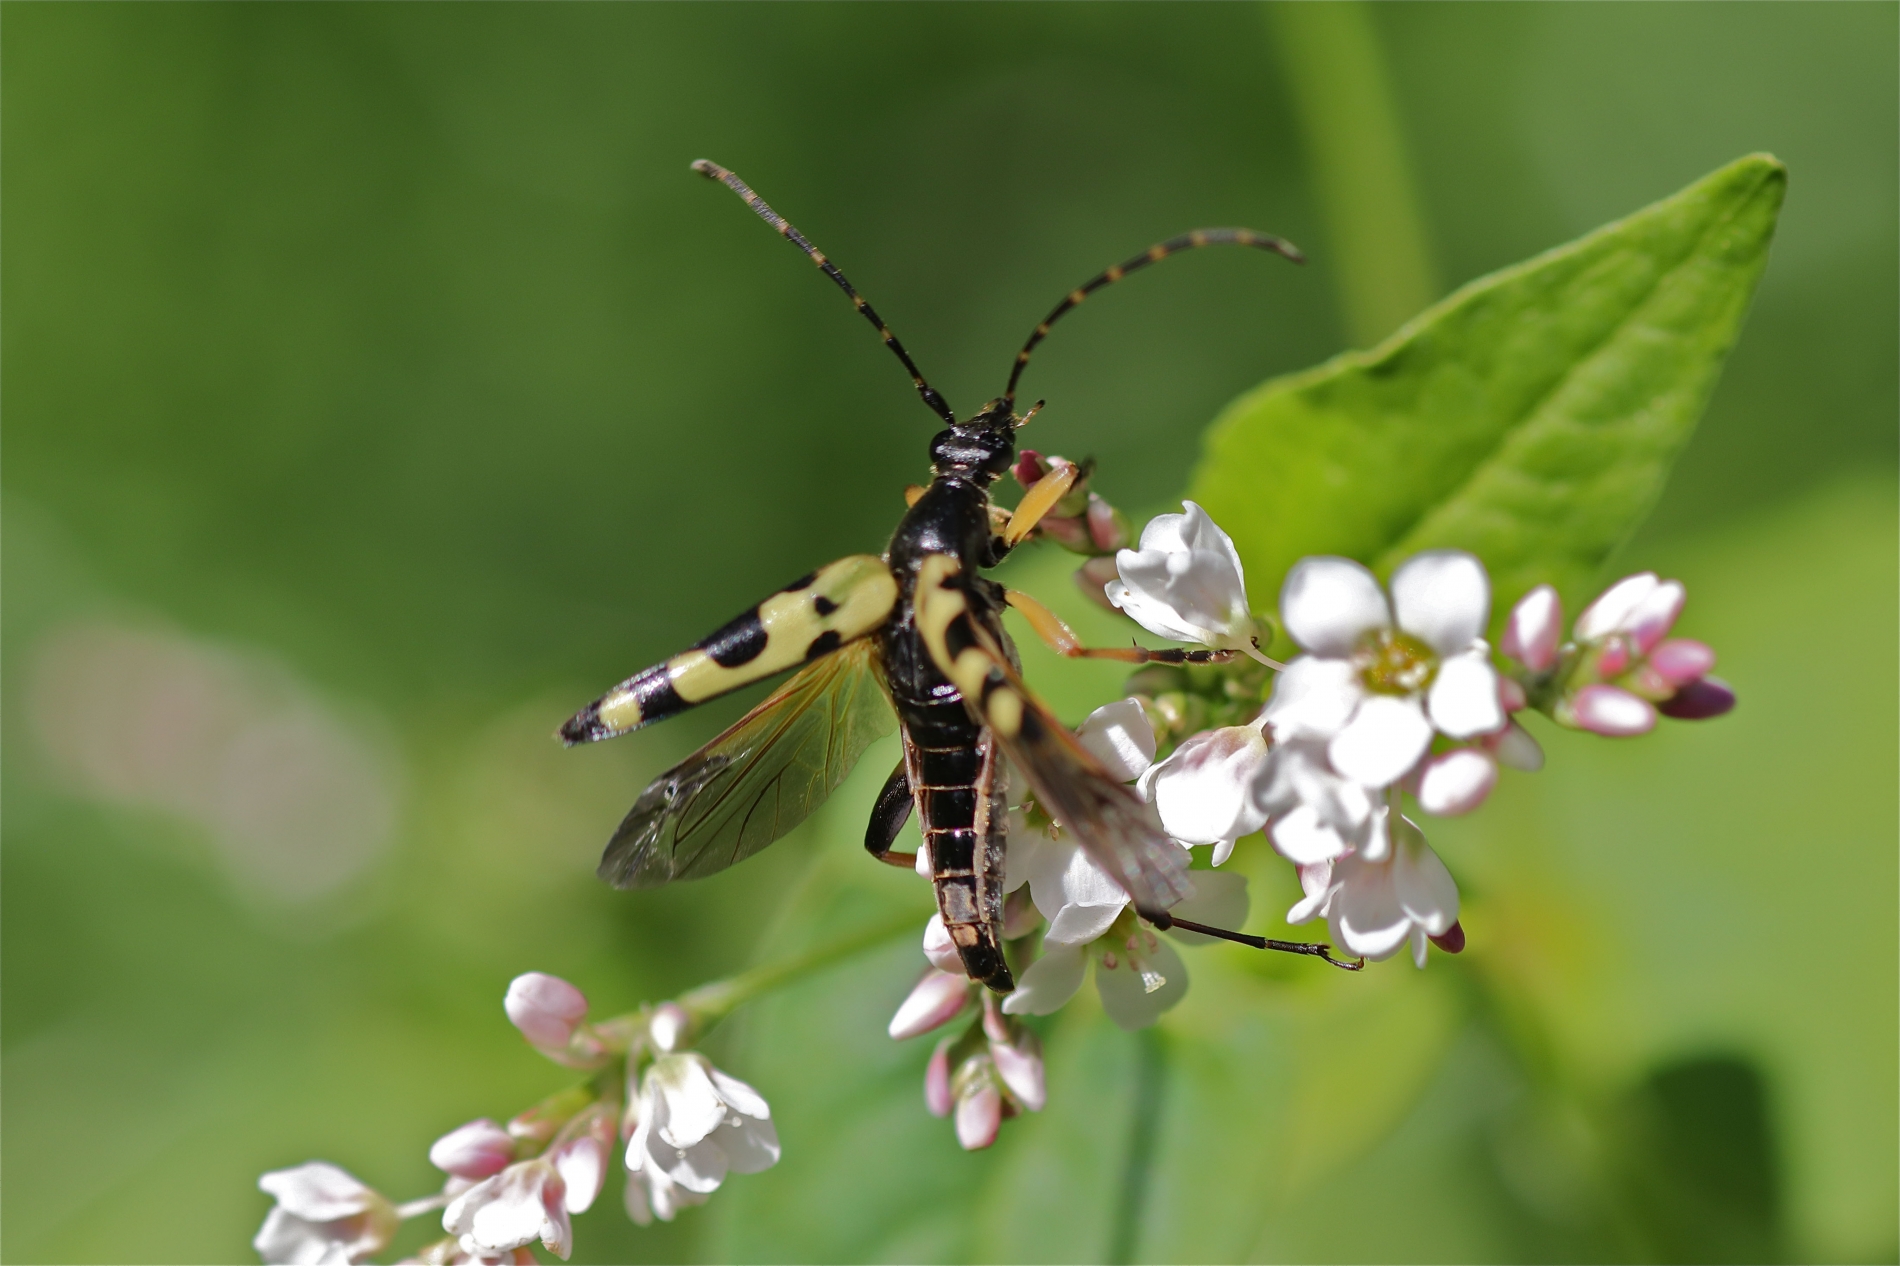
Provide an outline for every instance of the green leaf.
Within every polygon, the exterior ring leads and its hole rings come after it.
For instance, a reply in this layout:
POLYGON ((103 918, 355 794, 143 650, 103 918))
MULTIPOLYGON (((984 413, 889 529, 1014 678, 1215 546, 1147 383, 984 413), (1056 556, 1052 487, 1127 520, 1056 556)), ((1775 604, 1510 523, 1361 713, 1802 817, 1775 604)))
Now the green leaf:
MULTIPOLYGON (((1648 511, 1708 400, 1763 268, 1786 186, 1786 168, 1768 155, 1739 159, 1669 198, 1568 245, 1466 285, 1371 351, 1346 353, 1314 369, 1267 383, 1232 403, 1213 424, 1190 493, 1234 538, 1256 587, 1277 584, 1296 558, 1318 553, 1352 556, 1386 572, 1416 550, 1453 546, 1476 552, 1492 572, 1498 612, 1535 583, 1554 582, 1572 604, 1648 511)), ((1256 604, 1267 610, 1278 595, 1255 590, 1256 604)))

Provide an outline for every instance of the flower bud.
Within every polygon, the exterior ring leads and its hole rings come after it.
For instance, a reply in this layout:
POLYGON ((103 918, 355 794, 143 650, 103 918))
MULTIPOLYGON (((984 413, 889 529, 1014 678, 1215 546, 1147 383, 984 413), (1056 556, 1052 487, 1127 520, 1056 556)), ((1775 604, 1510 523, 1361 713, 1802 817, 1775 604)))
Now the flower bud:
POLYGON ((959 1144, 966 1150, 980 1150, 993 1145, 999 1131, 1002 1117, 1002 1096, 993 1079, 986 1074, 969 1078, 967 1088, 958 1097, 955 1109, 955 1125, 959 1144))
POLYGON ((649 1021, 649 1037, 655 1050, 661 1053, 672 1053, 687 1043, 693 1027, 693 1017, 684 1008, 673 1002, 666 1002, 655 1008, 649 1021))
POLYGON ((1091 557, 1074 572, 1075 581, 1079 589, 1093 602, 1104 609, 1119 614, 1118 610, 1107 596, 1107 587, 1119 581, 1115 558, 1111 556, 1091 557))
POLYGON ((579 989, 560 978, 537 972, 530 972, 514 978, 503 1001, 509 1019, 532 1044, 543 1049, 561 1050, 566 1048, 575 1030, 586 1015, 589 1003, 579 989))
POLYGON ((1615 686, 1591 683, 1578 691, 1565 705, 1569 721, 1578 727, 1604 736, 1619 737, 1638 735, 1653 729, 1657 718, 1656 710, 1646 701, 1628 691, 1615 686))
POLYGON ((1522 686, 1515 680, 1507 676, 1500 675, 1498 679, 1498 694, 1500 708, 1507 714, 1522 710, 1528 706, 1528 698, 1522 686))
POLYGON ((1627 627, 1627 623, 1646 599, 1651 596, 1661 583, 1654 572, 1642 572, 1623 578, 1603 593, 1579 615, 1575 628, 1575 636, 1582 641, 1592 641, 1627 627))
POLYGON ((1047 474, 1049 468, 1038 451, 1031 449, 1023 449, 1012 469, 1012 473, 1017 482, 1026 490, 1032 486, 1047 474))
POLYGON ((1561 632, 1562 616, 1560 599, 1555 589, 1548 584, 1539 586, 1524 595, 1512 609, 1500 641, 1501 652, 1537 673, 1547 672, 1556 665, 1561 632))
POLYGON ((1086 514, 1089 538, 1096 553, 1112 554, 1128 545, 1131 538, 1129 526, 1125 518, 1118 510, 1092 491, 1088 499, 1086 514))
POLYGON ((1646 654, 1666 636, 1680 613, 1686 599, 1686 590, 1680 581, 1670 580, 1659 584, 1640 602, 1626 619, 1623 626, 1630 638, 1638 655, 1646 654))
POLYGON ((967 975, 967 970, 940 914, 933 915, 927 924, 923 939, 923 951, 928 960, 941 972, 953 975, 967 975))
POLYGON ((1487 737, 1485 741, 1501 765, 1525 772, 1537 772, 1543 768, 1545 761, 1544 752, 1535 738, 1521 726, 1513 722, 1495 734, 1487 737))
POLYGON ((1716 658, 1713 650, 1703 643, 1689 639, 1670 639, 1654 647, 1649 656, 1648 664, 1668 685, 1680 687, 1705 677, 1715 666, 1716 658))
POLYGON ((1607 680, 1621 676, 1628 668, 1631 660, 1630 647, 1623 637, 1610 637, 1598 648, 1591 665, 1595 675, 1600 679, 1607 680))
POLYGON ((890 1023, 888 1032, 893 1039, 904 1040, 935 1029, 955 1018, 967 1004, 971 981, 965 976, 954 975, 933 968, 925 974, 898 1009, 890 1023))
POLYGON ((1445 952, 1456 955, 1465 948, 1466 942, 1465 934, 1460 922, 1454 921, 1444 932, 1428 936, 1431 942, 1445 952))
POLYGON ((499 1172, 515 1159, 515 1140, 506 1130, 491 1120, 483 1118, 468 1123, 442 1136, 430 1147, 428 1155, 432 1165, 456 1177, 479 1180, 499 1172))
POLYGON ((1428 813, 1445 816, 1467 813, 1481 805, 1496 784, 1498 773, 1496 762, 1488 753, 1475 748, 1457 748, 1429 760, 1420 775, 1417 797, 1422 808, 1428 813))
POLYGON ((1733 709, 1737 700, 1735 692, 1725 681, 1711 676, 1694 681, 1685 686, 1672 697, 1657 706, 1660 712, 1675 719, 1690 720, 1708 719, 1722 715, 1733 709))
POLYGON ((1087 522, 1081 517, 1063 517, 1052 512, 1041 518, 1036 530, 1070 552, 1087 556, 1096 553, 1091 544, 1087 522))
POLYGON ((949 1115, 955 1104, 951 1081, 949 1054, 953 1039, 946 1038, 938 1044, 926 1068, 925 1081, 925 1099, 927 1110, 934 1116, 941 1118, 949 1115))

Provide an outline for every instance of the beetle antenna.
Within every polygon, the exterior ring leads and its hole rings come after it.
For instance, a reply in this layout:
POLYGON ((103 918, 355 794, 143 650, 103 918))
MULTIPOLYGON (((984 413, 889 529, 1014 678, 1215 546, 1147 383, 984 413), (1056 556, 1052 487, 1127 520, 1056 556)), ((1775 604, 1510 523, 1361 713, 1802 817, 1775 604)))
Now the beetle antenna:
POLYGON ((1207 246, 1232 244, 1257 248, 1275 253, 1295 263, 1305 263, 1305 257, 1298 249, 1283 239, 1246 228, 1210 228, 1193 230, 1152 246, 1147 251, 1101 273, 1068 294, 1037 326, 1018 353, 1002 400, 1013 404, 1017 383, 1034 349, 1049 332, 1054 323, 1098 289, 1117 282, 1127 275, 1175 254, 1207 246))
POLYGON ((749 207, 779 233, 802 251, 843 290, 854 306, 878 331, 883 341, 904 365, 924 403, 949 425, 955 425, 956 420, 946 401, 925 379, 900 342, 871 306, 854 288, 841 271, 788 221, 777 213, 734 173, 708 160, 700 159, 691 164, 692 170, 724 184, 741 197, 749 207))

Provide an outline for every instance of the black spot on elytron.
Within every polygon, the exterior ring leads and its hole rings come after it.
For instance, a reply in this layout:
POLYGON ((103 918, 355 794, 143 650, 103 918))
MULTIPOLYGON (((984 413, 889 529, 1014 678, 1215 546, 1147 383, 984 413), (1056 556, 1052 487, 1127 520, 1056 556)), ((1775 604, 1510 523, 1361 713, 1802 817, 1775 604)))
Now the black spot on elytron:
POLYGON ((815 579, 818 572, 814 571, 784 587, 784 592, 794 592, 806 589, 815 579))
POLYGON ((841 635, 835 630, 827 630, 813 640, 807 650, 805 658, 810 661, 839 649, 843 642, 841 635))
POLYGON ((756 659, 766 648, 768 636, 756 608, 741 615, 696 644, 696 648, 704 650, 715 663, 724 668, 736 668, 756 659))
POLYGON ((838 610, 840 604, 821 594, 814 597, 814 607, 819 616, 824 617, 829 616, 838 610))

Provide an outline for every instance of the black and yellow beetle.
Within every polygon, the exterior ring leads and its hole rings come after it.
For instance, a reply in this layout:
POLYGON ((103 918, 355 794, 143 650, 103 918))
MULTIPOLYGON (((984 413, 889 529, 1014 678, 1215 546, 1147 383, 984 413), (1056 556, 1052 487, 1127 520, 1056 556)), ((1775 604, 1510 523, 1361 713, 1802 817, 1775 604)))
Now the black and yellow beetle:
POLYGON ((618 888, 647 888, 715 873, 769 845, 809 815, 843 780, 866 747, 899 723, 904 757, 877 798, 865 842, 873 857, 907 867, 916 859, 891 849, 914 804, 921 817, 939 909, 971 977, 1004 994, 1014 987, 1001 940, 1008 766, 1021 771, 1038 803, 1129 893, 1143 918, 1269 948, 1326 956, 1323 946, 1265 940, 1172 919, 1166 911, 1189 891, 1186 852, 1153 825, 1135 794, 1115 781, 1023 684, 1001 611, 1014 605, 1059 653, 1137 662, 1219 663, 1235 652, 1084 648, 1047 608, 978 574, 1000 562, 1070 490, 1076 471, 1060 468, 1034 484, 1012 513, 993 506, 988 488, 1014 460, 1017 379, 1051 324, 1094 291, 1176 252, 1220 243, 1257 247, 1299 262, 1299 252, 1278 238, 1244 229, 1202 229, 1165 241, 1070 292, 1036 328, 1016 357, 1004 394, 960 422, 880 318, 831 262, 731 172, 701 159, 692 169, 727 186, 836 282, 907 369, 920 396, 947 426, 931 441, 932 483, 916 491, 884 554, 842 558, 785 587, 680 654, 634 675, 570 718, 558 733, 570 745, 615 737, 790 668, 801 670, 729 729, 648 786, 605 849, 598 873, 618 888))

